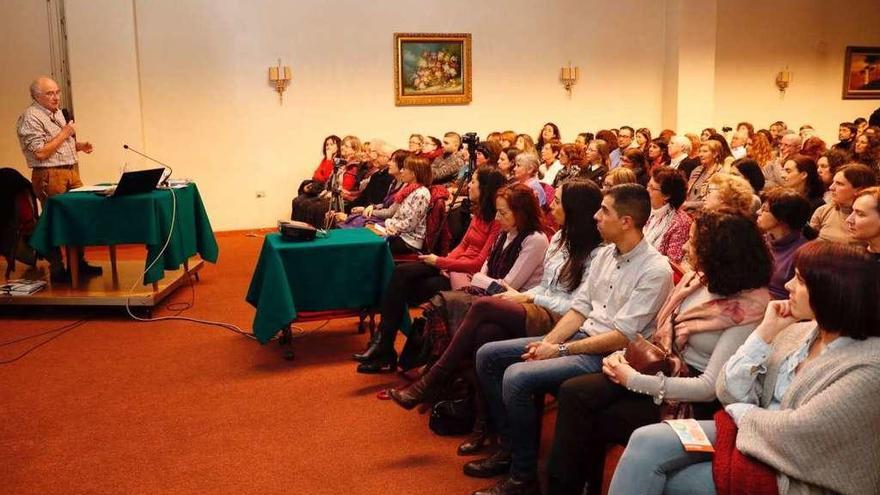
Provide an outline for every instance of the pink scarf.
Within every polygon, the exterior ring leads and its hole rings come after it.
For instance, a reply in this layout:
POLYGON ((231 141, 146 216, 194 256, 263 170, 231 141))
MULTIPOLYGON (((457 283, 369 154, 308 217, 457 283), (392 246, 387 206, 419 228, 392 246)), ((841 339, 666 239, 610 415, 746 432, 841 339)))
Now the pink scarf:
POLYGON ((756 322, 762 319, 770 299, 768 288, 761 288, 744 291, 730 297, 712 300, 691 308, 682 313, 678 313, 679 307, 684 300, 704 285, 696 272, 691 272, 684 275, 658 313, 657 320, 657 328, 653 340, 659 343, 667 349, 671 349, 671 339, 674 325, 675 343, 679 350, 683 349, 687 342, 689 335, 696 333, 718 331, 733 327, 756 322))
POLYGON ((421 187, 421 184, 417 183, 411 183, 403 186, 394 196, 394 203, 401 203, 413 192, 421 187))

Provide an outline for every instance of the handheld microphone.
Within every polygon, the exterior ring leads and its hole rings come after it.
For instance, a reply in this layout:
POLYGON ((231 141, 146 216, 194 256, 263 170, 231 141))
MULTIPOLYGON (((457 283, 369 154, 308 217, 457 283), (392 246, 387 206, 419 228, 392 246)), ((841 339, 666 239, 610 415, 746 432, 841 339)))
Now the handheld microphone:
POLYGON ((123 144, 123 148, 128 151, 132 152, 141 156, 160 165, 165 168, 168 169, 168 173, 163 179, 158 186, 168 186, 168 182, 173 172, 173 168, 157 160, 146 154, 136 150, 132 148, 127 144, 123 144))
MULTIPOLYGON (((74 117, 72 111, 66 108, 62 108, 61 111, 66 123, 68 123, 74 120, 74 117)), ((73 136, 74 140, 76 139, 76 135, 75 133, 71 135, 73 136)))

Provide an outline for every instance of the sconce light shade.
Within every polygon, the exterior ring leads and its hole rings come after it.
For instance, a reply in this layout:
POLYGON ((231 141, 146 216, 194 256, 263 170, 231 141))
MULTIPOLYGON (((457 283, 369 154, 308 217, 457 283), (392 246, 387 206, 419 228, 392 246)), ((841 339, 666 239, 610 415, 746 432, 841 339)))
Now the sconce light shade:
POLYGON ((269 81, 274 84, 275 89, 279 96, 279 104, 283 104, 283 94, 292 78, 292 72, 290 66, 281 66, 281 61, 279 58, 278 61, 277 66, 269 67, 269 81))
POLYGON ((565 89, 570 95, 572 86, 578 82, 579 76, 579 66, 572 67, 570 61, 567 67, 562 67, 560 70, 560 81, 562 82, 565 89))

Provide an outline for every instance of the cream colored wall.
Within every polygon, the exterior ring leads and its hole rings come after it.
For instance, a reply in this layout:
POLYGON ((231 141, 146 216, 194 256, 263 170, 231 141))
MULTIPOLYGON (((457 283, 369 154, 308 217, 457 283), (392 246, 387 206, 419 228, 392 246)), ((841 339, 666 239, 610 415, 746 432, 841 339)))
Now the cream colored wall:
POLYGON ((765 127, 775 120, 782 120, 795 129, 806 122, 812 124, 825 141, 836 142, 838 124, 861 116, 867 118, 874 109, 880 107, 880 100, 841 100, 844 55, 846 46, 880 46, 880 3, 876 0, 854 0, 843 3, 823 0, 779 0, 772 2, 757 0, 719 0, 717 33, 715 124, 735 126, 741 119, 751 121, 757 126, 765 127), (780 97, 774 83, 776 73, 787 64, 793 75, 793 80, 784 97, 780 97))
POLYGON ((37 75, 50 73, 51 68, 48 38, 48 21, 46 1, 22 0, 3 0, 0 4, 0 30, 3 34, 3 41, 0 53, 0 122, 0 167, 11 166, 23 172, 29 178, 25 161, 20 150, 15 130, 15 124, 18 117, 31 102, 28 90, 29 84, 37 75))
MULTIPOLYGON (((139 147, 174 166, 176 175, 197 180, 216 230, 269 226, 287 215, 295 187, 318 164, 321 139, 331 133, 380 137, 402 146, 411 131, 438 135, 447 130, 487 132, 509 128, 534 134, 547 119, 557 122, 567 140, 580 131, 627 124, 654 129, 674 121, 681 132, 710 118, 716 127, 746 119, 763 126, 780 117, 796 126, 809 120, 826 138, 834 138, 838 121, 869 114, 880 102, 840 100, 843 49, 847 45, 880 45, 880 4, 874 0, 852 0, 844 11, 822 0, 763 2, 755 0, 715 0, 695 10, 688 0, 630 0, 610 5, 599 0, 419 1, 300 0, 66 0, 73 91, 80 138, 95 142, 96 152, 81 159, 86 183, 114 178, 123 162, 137 167, 144 163, 121 149, 123 141, 139 147), (473 36, 474 102, 468 106, 394 107, 392 90, 392 36, 394 32, 470 32, 473 36), (294 69, 294 79, 281 107, 266 80, 266 69, 279 56, 294 69), (558 68, 570 60, 581 68, 581 78, 570 99, 557 80, 558 68), (775 72, 787 62, 796 78, 783 100, 772 83, 775 72), (264 199, 254 198, 257 190, 267 192, 264 199)), ((11 41, 0 47, 0 124, 0 163, 24 167, 12 126, 27 102, 26 83, 49 68, 45 4, 29 0, 6 0, 0 4, 0 29, 11 41)))
MULTIPOLYGON (((175 166, 175 174, 196 179, 216 229, 231 229, 270 225, 289 214, 289 202, 300 180, 310 175, 319 160, 322 137, 332 133, 379 137, 403 146, 410 131, 440 135, 447 130, 487 132, 506 128, 535 133, 546 120, 555 120, 570 140, 578 131, 629 122, 660 126, 663 52, 663 4, 649 0, 630 0, 610 12, 601 1, 567 0, 540 4, 527 0, 479 2, 448 0, 442 2, 266 1, 149 0, 135 2, 145 150, 175 166), (473 36, 473 104, 465 106, 425 107, 395 107, 393 101, 392 62, 392 33, 396 32, 470 32, 473 36), (294 79, 281 106, 266 80, 267 68, 278 56, 292 66, 294 79), (570 99, 557 81, 558 69, 569 60, 581 67, 581 78, 570 99), (265 199, 254 198, 257 190, 266 191, 265 199)), ((82 126, 91 117, 89 137, 101 148, 114 147, 134 133, 128 124, 133 118, 118 97, 111 103, 98 89, 109 87, 114 96, 136 100, 129 88, 132 71, 115 63, 129 60, 134 29, 124 21, 127 2, 70 0, 67 6, 71 36, 70 50, 78 118, 82 126), (118 127, 110 117, 118 111, 124 124, 118 127)), ((99 179, 118 168, 117 156, 96 154, 82 159, 86 179, 99 179)))

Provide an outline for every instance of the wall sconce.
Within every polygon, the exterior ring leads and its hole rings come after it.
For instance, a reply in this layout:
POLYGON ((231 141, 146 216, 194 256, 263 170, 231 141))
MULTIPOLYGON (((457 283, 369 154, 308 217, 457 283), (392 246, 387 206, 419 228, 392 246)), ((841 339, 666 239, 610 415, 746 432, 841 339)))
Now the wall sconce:
POLYGON ((790 84, 792 80, 792 74, 789 70, 787 65, 785 69, 781 70, 776 76, 775 83, 780 92, 783 97, 787 88, 790 84))
POLYGON ((569 60, 568 67, 564 67, 560 69, 560 81, 562 82, 565 89, 571 97, 571 89, 574 84, 576 84, 579 78, 579 67, 572 67, 569 60))
POLYGON ((279 97, 279 104, 283 104, 283 94, 291 79, 291 70, 289 66, 281 66, 281 60, 279 59, 276 67, 269 67, 269 81, 274 84, 275 89, 278 93, 279 97))

